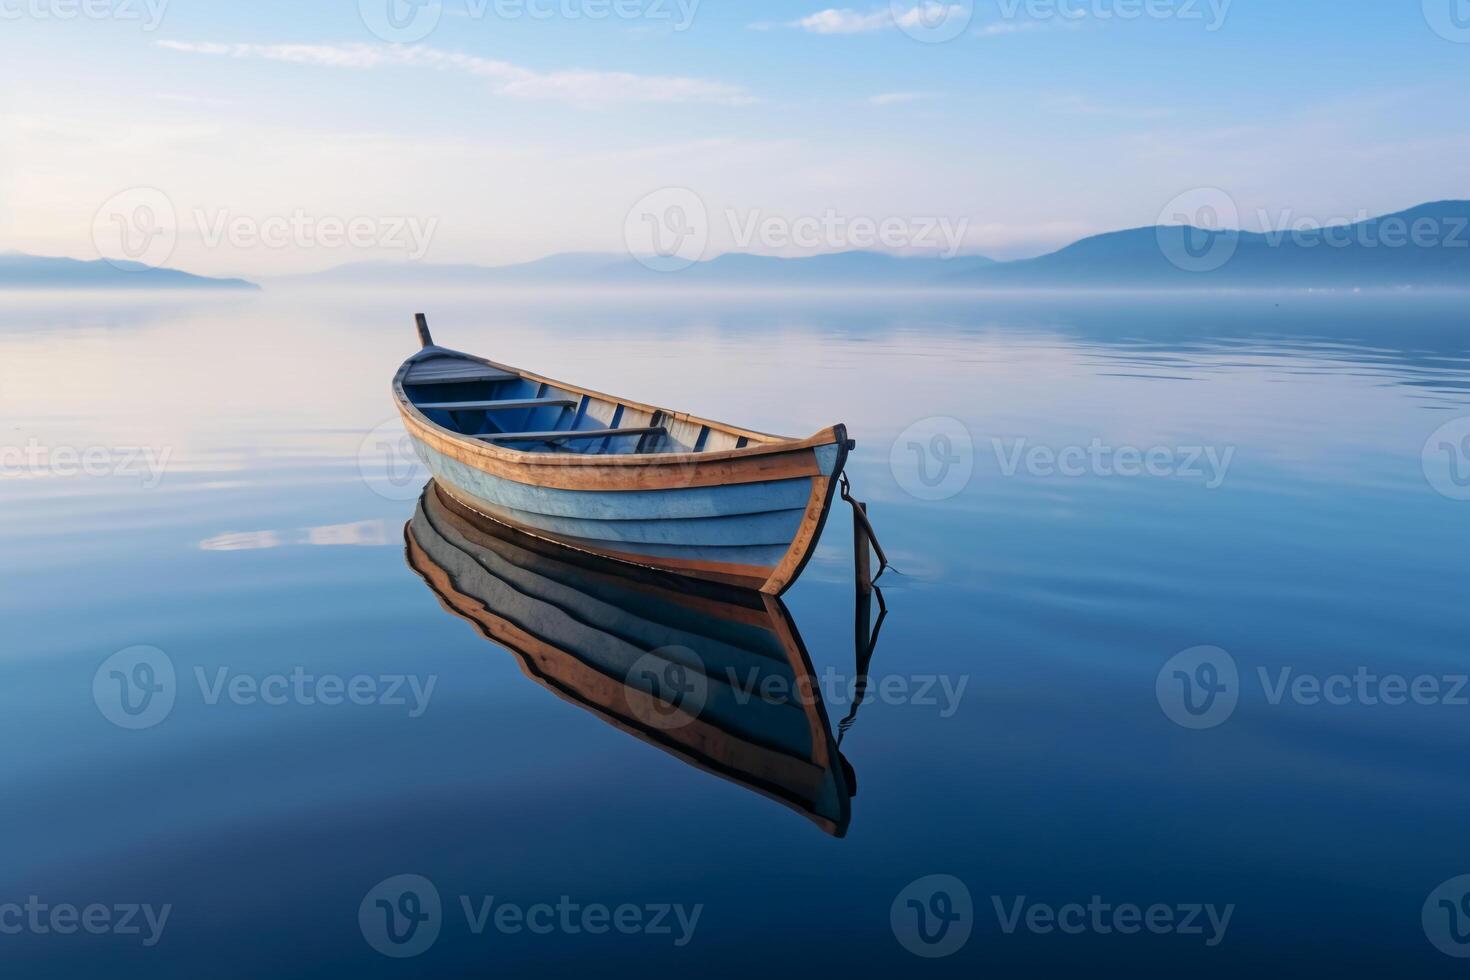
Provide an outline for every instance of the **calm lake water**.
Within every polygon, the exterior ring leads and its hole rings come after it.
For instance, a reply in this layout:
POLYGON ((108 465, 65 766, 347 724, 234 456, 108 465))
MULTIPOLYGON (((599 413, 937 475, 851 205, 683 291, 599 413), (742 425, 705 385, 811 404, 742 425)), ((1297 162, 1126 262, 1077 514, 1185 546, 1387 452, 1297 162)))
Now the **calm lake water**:
MULTIPOLYGON (((272 292, 251 296, 5 297, 0 303, 5 646, 1 652, 0 959, 8 976, 562 976, 577 968, 615 976, 1055 975, 1074 969, 1146 976, 1273 974, 1457 975, 1470 921, 1454 878, 1470 873, 1466 844, 1470 561, 1470 410, 1470 343, 1463 298, 1378 297, 603 296, 272 292), (741 784, 693 767, 532 683, 512 655, 448 612, 403 555, 420 485, 396 459, 389 377, 415 345, 410 315, 425 306, 439 342, 597 388, 794 436, 845 421, 859 444, 849 470, 898 572, 883 577, 889 613, 871 667, 870 695, 841 744, 858 786, 844 838, 741 784), (413 959, 382 956, 372 922, 389 910, 433 940, 413 959), (441 908, 402 903, 401 874, 430 881, 441 908), (157 687, 157 700, 118 702, 117 677, 157 687), (54 908, 93 915, 94 935, 54 908)), ((849 712, 854 658, 851 518, 839 504, 812 565, 786 599, 835 723, 849 712)))

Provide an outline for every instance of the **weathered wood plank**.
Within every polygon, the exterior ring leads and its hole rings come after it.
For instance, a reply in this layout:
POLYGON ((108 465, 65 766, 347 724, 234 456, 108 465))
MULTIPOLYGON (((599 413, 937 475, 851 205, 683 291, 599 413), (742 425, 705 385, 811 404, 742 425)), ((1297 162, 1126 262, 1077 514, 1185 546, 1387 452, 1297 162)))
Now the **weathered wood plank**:
POLYGON ((422 410, 484 410, 488 411, 546 407, 572 407, 578 404, 577 399, 565 398, 531 398, 529 399, 510 399, 446 402, 421 403, 416 406, 422 410))
POLYGON ((546 431, 536 432, 484 434, 473 437, 492 442, 549 442, 630 436, 641 436, 664 431, 662 426, 624 428, 546 431))
POLYGON ((519 380, 518 375, 471 362, 455 361, 445 365, 437 365, 430 361, 412 367, 404 379, 404 383, 413 385, 430 384, 465 383, 484 381, 496 381, 519 380))

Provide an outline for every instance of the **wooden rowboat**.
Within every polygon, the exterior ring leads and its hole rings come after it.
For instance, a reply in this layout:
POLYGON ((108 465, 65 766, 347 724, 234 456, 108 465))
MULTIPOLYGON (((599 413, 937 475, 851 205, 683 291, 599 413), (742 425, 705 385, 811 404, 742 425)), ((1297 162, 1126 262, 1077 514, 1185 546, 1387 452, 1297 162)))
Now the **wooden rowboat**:
POLYGON ((468 511, 431 481, 405 531, 406 560, 448 610, 515 655, 521 671, 534 682, 615 727, 688 763, 788 806, 836 837, 846 834, 856 777, 839 749, 807 651, 789 611, 778 597, 609 561, 528 535, 468 511))
POLYGON ((392 382, 394 395, 417 454, 443 489, 466 507, 527 533, 608 558, 779 595, 794 583, 814 550, 851 448, 844 425, 835 425, 803 440, 774 436, 604 394, 435 345, 421 314, 418 329, 423 349, 403 363, 392 382))

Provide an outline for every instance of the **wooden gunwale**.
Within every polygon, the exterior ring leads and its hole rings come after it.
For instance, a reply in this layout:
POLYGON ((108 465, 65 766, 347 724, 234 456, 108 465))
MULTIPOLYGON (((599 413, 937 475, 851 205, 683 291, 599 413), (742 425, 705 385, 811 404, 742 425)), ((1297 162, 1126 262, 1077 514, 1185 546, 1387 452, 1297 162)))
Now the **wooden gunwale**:
POLYGON ((441 454, 473 468, 515 482, 552 489, 579 490, 648 490, 688 488, 771 481, 818 476, 821 472, 813 448, 790 450, 785 447, 732 459, 702 458, 702 454, 597 456, 556 453, 529 453, 503 449, 456 434, 423 418, 421 413, 404 411, 404 424, 411 434, 441 454))

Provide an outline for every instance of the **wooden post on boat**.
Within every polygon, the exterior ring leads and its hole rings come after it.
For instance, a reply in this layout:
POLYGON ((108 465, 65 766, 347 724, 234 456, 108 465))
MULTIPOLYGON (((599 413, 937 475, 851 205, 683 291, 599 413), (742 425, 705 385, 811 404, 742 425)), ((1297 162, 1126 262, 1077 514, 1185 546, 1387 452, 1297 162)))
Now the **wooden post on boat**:
POLYGON ((427 321, 426 315, 419 312, 416 316, 416 325, 418 334, 422 347, 426 348, 434 345, 427 321))

